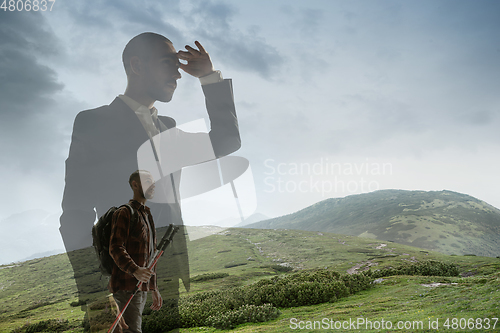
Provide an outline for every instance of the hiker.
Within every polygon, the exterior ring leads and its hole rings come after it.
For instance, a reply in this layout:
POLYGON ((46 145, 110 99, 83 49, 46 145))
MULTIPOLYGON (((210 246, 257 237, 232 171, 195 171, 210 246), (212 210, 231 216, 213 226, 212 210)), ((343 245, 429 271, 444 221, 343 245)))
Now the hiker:
POLYGON ((148 171, 137 170, 129 177, 129 184, 133 191, 133 199, 129 201, 129 205, 135 210, 137 217, 132 225, 132 214, 129 208, 123 206, 117 209, 113 215, 109 251, 116 265, 113 269, 108 288, 121 311, 129 299, 139 281, 143 282, 140 290, 135 295, 122 316, 128 328, 125 332, 131 332, 136 333, 141 332, 142 314, 147 298, 147 291, 151 291, 153 303, 150 309, 159 310, 162 306, 162 299, 156 283, 156 273, 146 267, 154 252, 156 245, 156 235, 154 223, 150 210, 145 204, 147 200, 153 198, 155 187, 152 175, 148 171))
MULTIPOLYGON (((70 150, 66 165, 65 187, 62 204, 63 213, 60 219, 60 231, 73 268, 80 299, 83 304, 100 285, 99 274, 93 274, 94 280, 89 283, 94 267, 90 267, 75 250, 92 246, 91 230, 96 218, 101 216, 111 207, 121 204, 129 199, 127 186, 123 181, 136 169, 146 169, 154 173, 158 171, 138 166, 138 150, 144 143, 148 144, 158 133, 173 132, 176 138, 181 137, 186 144, 184 151, 191 151, 200 146, 199 139, 208 139, 213 158, 229 155, 239 149, 241 145, 233 97, 232 80, 223 78, 221 72, 215 70, 208 54, 200 43, 195 42, 195 47, 186 46, 186 51, 177 52, 170 40, 156 33, 142 33, 131 39, 123 50, 122 59, 127 79, 127 86, 124 93, 117 96, 111 104, 94 109, 80 112, 75 119, 70 150), (204 95, 211 128, 209 133, 187 133, 178 129, 173 118, 160 115, 154 105, 156 101, 168 102, 172 99, 181 70, 199 79, 204 95)), ((176 303, 179 296, 179 281, 182 281, 186 290, 190 290, 189 267, 185 230, 181 228, 162 259, 169 268, 165 279, 166 287, 162 291, 164 299, 172 299, 176 303)), ((179 200, 165 200, 161 202, 156 200, 148 204, 158 227, 172 224, 183 226, 179 200)), ((181 170, 168 170, 164 177, 171 182, 164 187, 157 181, 157 198, 172 193, 178 198, 181 170)), ((178 157, 165 152, 161 155, 162 161, 176 161, 178 157)), ((191 157, 191 163, 203 162, 191 157)))

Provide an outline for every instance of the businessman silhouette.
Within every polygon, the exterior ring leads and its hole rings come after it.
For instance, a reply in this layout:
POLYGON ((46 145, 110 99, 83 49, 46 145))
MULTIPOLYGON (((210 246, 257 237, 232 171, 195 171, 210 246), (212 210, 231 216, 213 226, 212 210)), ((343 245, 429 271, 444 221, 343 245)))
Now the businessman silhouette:
MULTIPOLYGON (((177 52, 170 40, 158 34, 147 32, 132 38, 124 49, 122 58, 127 78, 127 88, 123 95, 117 96, 110 105, 80 112, 75 119, 69 155, 66 161, 65 187, 62 204, 63 212, 60 219, 60 231, 73 268, 81 302, 89 298, 89 294, 100 291, 98 267, 89 267, 89 258, 82 258, 77 250, 92 246, 91 229, 94 221, 111 207, 120 205, 128 201, 130 195, 127 180, 130 174, 138 169, 137 152, 140 146, 164 132, 168 132, 176 142, 182 143, 182 149, 189 150, 207 142, 211 143, 213 157, 218 158, 232 153, 240 148, 240 140, 232 90, 232 80, 222 78, 220 71, 215 71, 209 55, 199 42, 195 42, 197 49, 187 45, 186 50, 177 52), (159 115, 154 105, 156 101, 170 102, 181 76, 179 69, 200 79, 210 121, 210 133, 187 133, 177 129, 175 119, 159 115)), ((166 260, 169 270, 167 291, 161 291, 164 298, 178 299, 179 279, 183 281, 185 288, 189 290, 189 267, 185 232, 178 232, 171 247, 162 260, 166 260)), ((171 223, 183 225, 179 200, 168 200, 169 201, 149 204, 157 228, 171 223)), ((171 193, 178 199, 181 170, 173 170, 165 178, 171 182, 164 182, 164 191, 171 193)), ((162 160, 170 158, 163 153, 162 160)))

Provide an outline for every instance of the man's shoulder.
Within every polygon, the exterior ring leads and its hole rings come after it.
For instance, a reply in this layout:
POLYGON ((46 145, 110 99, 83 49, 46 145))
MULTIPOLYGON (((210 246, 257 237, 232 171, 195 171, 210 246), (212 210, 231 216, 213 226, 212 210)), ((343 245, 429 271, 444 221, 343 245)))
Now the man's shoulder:
POLYGON ((127 221, 131 220, 132 216, 137 216, 136 209, 129 203, 117 207, 117 208, 113 214, 113 218, 117 220, 127 220, 127 221))
POLYGON ((134 210, 130 205, 126 204, 118 207, 117 207, 114 213, 116 215, 122 214, 124 213, 128 215, 130 215, 133 210, 134 210))
POLYGON ((130 201, 121 205, 117 208, 117 211, 125 211, 129 213, 134 213, 140 208, 136 205, 138 204, 134 201, 130 201))
POLYGON ((89 121, 89 120, 93 121, 100 118, 105 118, 108 116, 114 116, 116 112, 123 111, 125 107, 127 107, 125 103, 118 98, 116 98, 113 102, 108 105, 104 105, 96 108, 90 109, 85 110, 78 113, 75 121, 89 121))
POLYGON ((127 131, 125 130, 132 125, 131 124, 135 125, 134 121, 136 117, 134 113, 120 98, 116 98, 111 104, 102 106, 92 109, 85 110, 78 113, 74 121, 73 133, 77 132, 80 136, 87 137, 94 137, 97 141, 101 141, 108 137, 112 137, 117 134, 117 129, 123 129, 122 133, 127 131))

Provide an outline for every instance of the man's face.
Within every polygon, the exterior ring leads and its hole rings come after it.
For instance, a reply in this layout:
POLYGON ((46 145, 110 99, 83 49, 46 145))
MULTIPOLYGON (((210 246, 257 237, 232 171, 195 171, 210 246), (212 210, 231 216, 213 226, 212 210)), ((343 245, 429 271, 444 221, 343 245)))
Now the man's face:
POLYGON ((144 71, 143 81, 147 94, 155 100, 163 102, 169 102, 172 98, 174 92, 177 86, 176 80, 181 78, 181 74, 179 72, 179 62, 176 51, 172 44, 164 41, 157 42, 152 49, 151 60, 144 62, 145 73, 144 71))
POLYGON ((142 174, 141 172, 140 176, 141 182, 140 193, 142 197, 148 200, 152 199, 154 197, 155 185, 153 177, 149 174, 142 174))

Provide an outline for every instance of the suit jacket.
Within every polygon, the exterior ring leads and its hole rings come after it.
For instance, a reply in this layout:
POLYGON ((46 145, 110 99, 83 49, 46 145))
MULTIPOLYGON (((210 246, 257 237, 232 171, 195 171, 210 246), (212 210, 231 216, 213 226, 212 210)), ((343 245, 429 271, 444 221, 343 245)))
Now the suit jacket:
MULTIPOLYGON (((60 219, 60 229, 67 251, 88 247, 92 244, 90 231, 96 216, 100 216, 110 208, 128 202, 132 195, 132 191, 128 183, 129 176, 138 169, 137 150, 149 138, 137 116, 120 98, 116 98, 110 105, 80 112, 75 119, 69 156, 66 162, 66 182, 62 204, 63 213, 60 219)), ((240 140, 232 90, 232 81, 227 79, 221 82, 202 86, 211 125, 210 138, 216 157, 222 157, 240 149, 240 140)), ((181 210, 178 203, 160 204, 148 203, 157 227, 161 227, 170 223, 182 224, 181 210)), ((176 236, 171 252, 181 254, 175 264, 187 289, 189 289, 189 279, 185 236, 180 231, 176 236)), ((171 117, 159 116, 161 130, 173 128, 177 124, 171 117)), ((180 170, 173 173, 177 184, 180 178, 180 170)))

